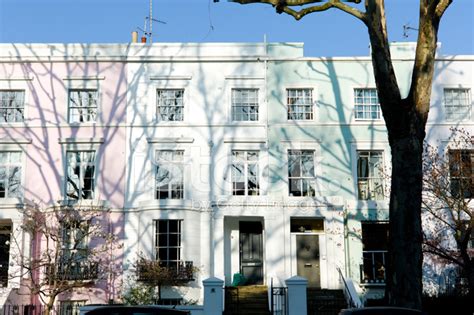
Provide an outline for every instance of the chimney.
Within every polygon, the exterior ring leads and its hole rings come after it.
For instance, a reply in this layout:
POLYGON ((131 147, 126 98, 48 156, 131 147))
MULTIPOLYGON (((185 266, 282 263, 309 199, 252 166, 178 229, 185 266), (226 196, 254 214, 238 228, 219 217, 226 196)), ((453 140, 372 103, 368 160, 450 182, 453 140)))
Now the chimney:
POLYGON ((138 41, 138 33, 137 31, 133 31, 132 34, 132 43, 137 43, 138 41))

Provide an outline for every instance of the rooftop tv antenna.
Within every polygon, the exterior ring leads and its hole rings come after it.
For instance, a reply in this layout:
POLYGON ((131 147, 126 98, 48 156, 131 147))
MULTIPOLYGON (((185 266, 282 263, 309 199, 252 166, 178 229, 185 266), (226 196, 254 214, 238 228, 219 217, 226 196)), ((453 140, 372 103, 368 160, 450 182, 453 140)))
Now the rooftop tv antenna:
POLYGON ((408 38, 409 36, 409 31, 414 30, 418 31, 418 29, 416 28, 410 27, 410 25, 411 24, 407 23, 403 25, 403 36, 404 38, 408 38))
POLYGON ((141 31, 142 31, 144 35, 148 38, 148 42, 152 44, 152 37, 153 33, 152 32, 152 28, 153 22, 155 22, 163 24, 168 24, 164 21, 158 20, 159 19, 155 19, 152 17, 153 9, 152 11, 153 5, 153 0, 149 0, 149 15, 145 17, 144 26, 144 28, 136 27, 141 31))

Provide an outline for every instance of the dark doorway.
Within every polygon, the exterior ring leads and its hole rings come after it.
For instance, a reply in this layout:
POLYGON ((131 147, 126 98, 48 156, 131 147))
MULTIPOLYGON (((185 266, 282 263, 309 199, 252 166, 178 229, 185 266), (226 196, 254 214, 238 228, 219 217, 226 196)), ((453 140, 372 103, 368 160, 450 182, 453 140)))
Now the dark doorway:
POLYGON ((252 285, 253 284, 263 284, 263 249, 262 226, 262 222, 254 222, 240 221, 239 223, 240 241, 240 271, 244 276, 246 280, 246 284, 252 285))
POLYGON ((8 283, 8 271, 9 263, 10 249, 10 245, 11 225, 0 225, 0 287, 7 287, 8 283))
POLYGON ((319 288, 321 287, 320 278, 320 264, 319 241, 319 235, 296 235, 297 255, 297 274, 302 277, 306 278, 308 281, 308 287, 314 287, 319 288))

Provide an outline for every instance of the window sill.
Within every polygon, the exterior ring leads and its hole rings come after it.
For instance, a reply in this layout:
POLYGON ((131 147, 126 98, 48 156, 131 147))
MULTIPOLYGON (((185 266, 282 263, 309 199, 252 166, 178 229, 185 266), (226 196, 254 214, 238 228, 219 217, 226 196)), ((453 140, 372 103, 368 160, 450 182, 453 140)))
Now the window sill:
POLYGON ((5 127, 26 127, 28 126, 26 122, 24 121, 22 122, 0 122, 0 126, 5 127))
POLYGON ((68 122, 68 125, 71 127, 77 127, 90 126, 94 126, 99 123, 95 121, 96 122, 68 122))

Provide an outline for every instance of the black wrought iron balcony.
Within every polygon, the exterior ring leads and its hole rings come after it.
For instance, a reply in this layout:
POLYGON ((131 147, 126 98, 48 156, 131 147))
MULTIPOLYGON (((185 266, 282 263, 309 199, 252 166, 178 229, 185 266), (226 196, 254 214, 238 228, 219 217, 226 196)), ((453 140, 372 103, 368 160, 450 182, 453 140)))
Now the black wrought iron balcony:
POLYGON ((48 265, 46 268, 46 276, 50 282, 55 280, 72 281, 89 281, 97 279, 99 275, 98 264, 93 262, 78 262, 74 263, 61 263, 58 265, 48 265))
POLYGON ((194 281, 194 273, 195 269, 192 261, 174 261, 170 262, 153 260, 142 260, 137 263, 137 271, 138 281, 149 282, 176 283, 194 281))

